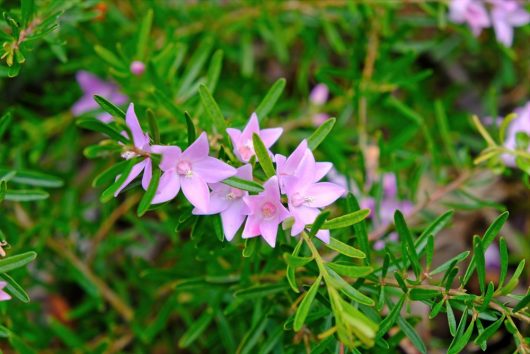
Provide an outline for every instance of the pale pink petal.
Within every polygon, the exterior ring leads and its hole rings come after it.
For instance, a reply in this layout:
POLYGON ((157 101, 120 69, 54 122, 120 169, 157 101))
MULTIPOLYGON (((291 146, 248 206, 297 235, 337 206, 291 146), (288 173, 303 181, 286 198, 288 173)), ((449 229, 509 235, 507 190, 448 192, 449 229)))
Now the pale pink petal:
POLYGON ((152 163, 151 159, 147 158, 144 170, 144 172, 142 180, 142 186, 144 190, 147 190, 149 185, 151 181, 152 175, 152 163))
POLYGON ((322 241, 327 244, 329 244, 330 240, 330 234, 329 230, 319 230, 316 235, 316 237, 320 239, 322 241))
POLYGON ((202 211, 207 211, 210 200, 209 190, 207 185, 205 181, 199 176, 195 174, 190 177, 184 177, 180 178, 181 187, 184 194, 190 203, 195 207, 202 211))
POLYGON ((305 206, 294 207, 290 206, 290 210, 291 214, 295 219, 295 224, 291 230, 291 235, 295 236, 304 230, 305 226, 314 222, 315 218, 319 215, 320 211, 318 209, 305 206))
POLYGON ((306 196, 311 198, 311 201, 307 203, 310 206, 319 208, 327 206, 331 204, 337 200, 343 194, 345 190, 341 187, 335 184, 328 182, 319 182, 321 183, 316 183, 309 187, 306 191, 306 196))
POLYGON ((265 182, 263 186, 265 190, 261 194, 266 198, 273 200, 280 200, 280 193, 278 184, 278 180, 276 176, 274 176, 265 182))
POLYGON ((329 91, 327 85, 320 83, 313 88, 310 94, 310 100, 313 104, 318 105, 322 105, 327 102, 329 94, 329 91))
POLYGON ((333 164, 329 162, 316 162, 316 166, 314 178, 314 182, 316 182, 320 180, 327 175, 333 166, 333 164))
POLYGON ((111 97, 107 97, 109 100, 110 101, 116 105, 122 105, 126 103, 129 100, 127 96, 121 93, 122 92, 115 91, 109 96, 111 97))
POLYGON ((497 39, 498 41, 502 43, 509 48, 512 44, 513 40, 513 29, 508 23, 503 20, 505 19, 497 19, 497 21, 494 17, 493 25, 497 39))
POLYGON ((105 123, 108 123, 112 121, 113 119, 113 117, 108 113, 104 112, 104 113, 97 114, 96 117, 99 120, 105 123))
POLYGON ((249 164, 247 164, 237 168, 236 175, 239 178, 251 181, 253 180, 252 171, 252 166, 249 164))
POLYGON ((143 148, 148 142, 148 140, 142 129, 140 125, 137 117, 134 110, 134 104, 131 102, 127 110, 126 117, 126 123, 129 128, 131 132, 133 141, 135 146, 139 148, 143 148))
POLYGON ((283 128, 272 128, 270 129, 264 129, 260 131, 259 135, 263 142, 265 146, 265 147, 270 148, 279 138, 283 132, 283 128))
POLYGON ((87 112, 92 111, 98 108, 98 104, 94 101, 93 97, 89 96, 90 95, 87 95, 83 96, 72 106, 71 111, 74 116, 79 116, 87 112))
POLYGON ((265 240, 271 247, 275 247, 276 240, 278 227, 278 223, 274 220, 262 220, 260 224, 259 225, 260 232, 262 236, 265 240))
POLYGON ((232 202, 226 199, 226 193, 217 193, 213 192, 210 196, 210 202, 207 210, 202 210, 195 207, 192 212, 195 215, 210 215, 217 214, 225 210, 231 206, 232 202))
POLYGON ((255 237, 260 235, 259 221, 261 221, 255 216, 251 215, 247 217, 247 218, 244 229, 242 234, 242 238, 248 238, 255 237))
POLYGON ((11 299, 11 296, 3 290, 7 285, 7 283, 3 281, 0 281, 0 301, 6 301, 11 299))
POLYGON ((158 188, 153 199, 152 204, 157 204, 165 202, 170 200, 176 197, 180 189, 180 179, 174 170, 170 170, 163 173, 160 179, 158 188))
POLYGON ((206 133, 204 131, 182 154, 182 159, 192 162, 198 161, 203 159, 208 156, 209 152, 209 145, 206 133))
POLYGON ((182 153, 180 148, 176 146, 171 146, 153 145, 150 151, 156 154, 161 154, 162 158, 159 166, 162 171, 166 171, 171 169, 175 169, 179 159, 182 153))
POLYGON ((201 176, 203 180, 209 183, 215 183, 226 179, 236 174, 236 169, 222 161, 212 157, 208 157, 193 163, 193 172, 201 176))
POLYGON ((230 205, 227 209, 221 212, 221 218, 223 226, 223 230, 226 238, 229 241, 231 241, 243 223, 246 217, 244 214, 243 209, 245 208, 245 204, 240 199, 230 205))
POLYGON ((258 133, 259 135, 259 123, 258 118, 255 112, 253 112, 246 126, 243 130, 241 134, 241 138, 244 140, 252 140, 252 137, 254 133, 258 133))
MULTIPOLYGON (((118 189, 114 194, 115 197, 128 185, 142 172, 146 164, 146 160, 144 160, 134 165, 129 174, 124 182, 118 189)), ((115 178, 117 179, 122 175, 119 175, 115 178)))
POLYGON ((96 76, 86 71, 78 71, 76 74, 76 80, 83 92, 89 95, 89 97, 95 94, 104 94, 111 91, 114 87, 114 85, 102 80, 96 76))
POLYGON ((237 146, 239 143, 241 135, 241 131, 237 129, 231 128, 227 128, 226 131, 229 136, 231 139, 234 150, 237 150, 237 146))

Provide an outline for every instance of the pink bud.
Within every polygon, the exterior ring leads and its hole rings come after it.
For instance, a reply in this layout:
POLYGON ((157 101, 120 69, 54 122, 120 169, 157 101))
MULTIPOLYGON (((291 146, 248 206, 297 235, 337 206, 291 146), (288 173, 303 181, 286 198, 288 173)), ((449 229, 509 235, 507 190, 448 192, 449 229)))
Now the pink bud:
POLYGON ((143 62, 139 61, 133 61, 130 66, 130 69, 131 73, 137 76, 142 76, 145 71, 145 65, 143 62))
POLYGON ((310 94, 310 101, 314 104, 319 106, 325 104, 328 99, 329 93, 328 87, 324 84, 317 84, 313 89, 310 94))

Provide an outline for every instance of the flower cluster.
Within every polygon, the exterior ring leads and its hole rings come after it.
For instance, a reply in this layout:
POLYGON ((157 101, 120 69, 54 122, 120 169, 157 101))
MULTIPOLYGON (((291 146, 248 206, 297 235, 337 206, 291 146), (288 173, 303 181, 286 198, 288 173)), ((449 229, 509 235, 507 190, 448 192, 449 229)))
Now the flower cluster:
POLYGON ((521 2, 517 0, 452 0, 450 4, 449 18, 456 23, 467 23, 475 36, 479 35, 483 29, 493 27, 498 41, 509 47, 513 44, 513 28, 525 25, 530 23, 530 13, 525 10, 521 2), (487 10, 489 6, 491 10, 489 14, 487 10))
MULTIPOLYGON (((316 161, 304 139, 290 156, 274 155, 269 150, 283 132, 282 128, 260 129, 257 115, 253 113, 246 127, 242 130, 228 128, 227 133, 232 142, 234 154, 242 165, 237 168, 209 155, 209 142, 204 131, 184 152, 179 146, 152 145, 148 134, 143 131, 131 103, 128 108, 125 121, 130 133, 131 145, 124 147, 123 158, 130 159, 135 158, 139 160, 116 192, 115 197, 129 184, 143 172, 142 187, 147 191, 152 179, 154 165, 152 155, 156 154, 161 156, 158 167, 162 172, 152 203, 157 204, 167 202, 175 198, 181 190, 188 201, 194 206, 193 215, 207 215, 220 214, 224 233, 227 240, 231 241, 237 232, 243 225, 242 238, 250 238, 260 236, 271 246, 275 247, 278 225, 291 216, 293 220, 291 235, 295 236, 301 233, 307 225, 313 223, 322 208, 333 204, 346 190, 337 184, 321 181, 332 167, 332 163, 316 161), (253 170, 250 162, 258 158, 253 143, 253 135, 259 136, 269 155, 276 165, 276 174, 263 183, 263 192, 251 196, 247 191, 232 187, 221 182, 233 176, 249 181, 253 180, 253 170)), ((320 230, 316 236, 328 244, 330 238, 329 230, 320 230)))

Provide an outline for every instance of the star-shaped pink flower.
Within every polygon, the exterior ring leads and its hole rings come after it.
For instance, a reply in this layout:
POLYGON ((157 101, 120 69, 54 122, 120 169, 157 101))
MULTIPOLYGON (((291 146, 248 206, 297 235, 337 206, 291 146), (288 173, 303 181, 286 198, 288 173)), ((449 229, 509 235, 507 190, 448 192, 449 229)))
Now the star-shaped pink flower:
POLYGON ((508 47, 512 46, 514 34, 514 27, 524 26, 530 22, 530 13, 525 10, 521 2, 514 0, 491 0, 493 6, 491 13, 493 27, 498 41, 508 47))
MULTIPOLYGON (((242 198, 248 196, 248 192, 221 183, 210 184, 212 191, 210 195, 210 203, 207 211, 203 211, 196 209, 192 210, 194 215, 210 215, 220 213, 224 234, 227 240, 230 242, 243 223, 248 213, 248 209, 242 198)), ((245 180, 252 181, 252 166, 247 164, 238 168, 235 176, 245 180)))
POLYGON ((482 30, 491 26, 491 22, 485 7, 484 1, 480 0, 452 0, 449 6, 449 18, 452 22, 459 23, 467 23, 475 36, 479 36, 482 30))
POLYGON ((195 142, 182 152, 180 148, 176 146, 153 146, 152 151, 162 155, 162 159, 159 167, 163 172, 159 182, 159 186, 152 202, 154 204, 165 202, 175 198, 181 188, 185 196, 192 205, 201 211, 207 211, 210 203, 210 195, 207 183, 217 183, 232 176, 236 173, 236 169, 229 165, 215 158, 209 156, 209 145, 206 133, 203 132, 195 142))
POLYGON ((251 117, 245 128, 241 131, 233 128, 229 128, 226 130, 231 139, 234 149, 234 153, 238 159, 245 163, 249 161, 255 154, 252 137, 254 133, 260 137, 267 149, 271 147, 278 139, 283 132, 283 128, 273 128, 260 130, 258 119, 256 113, 252 113, 251 117))
POLYGON ((271 247, 275 247, 278 225, 290 215, 288 210, 282 205, 281 200, 277 177, 273 175, 264 185, 264 191, 255 196, 246 196, 243 199, 248 208, 248 217, 242 234, 242 238, 249 238, 261 235, 271 247))

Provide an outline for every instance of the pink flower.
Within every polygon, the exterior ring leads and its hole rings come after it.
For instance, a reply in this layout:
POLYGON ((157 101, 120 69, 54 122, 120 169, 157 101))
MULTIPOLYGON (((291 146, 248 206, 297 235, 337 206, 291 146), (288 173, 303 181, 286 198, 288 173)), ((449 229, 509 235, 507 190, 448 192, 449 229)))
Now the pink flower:
POLYGON ((491 270, 499 270, 501 265, 500 258, 500 254, 499 249, 496 244, 491 244, 486 250, 484 254, 485 258, 485 263, 486 269, 491 270))
MULTIPOLYGON (((130 102, 126 115, 126 123, 130 130, 131 134, 131 138, 134 146, 134 150, 129 150, 122 153, 122 157, 126 160, 142 156, 141 153, 149 154, 151 152, 150 139, 148 134, 143 132, 134 110, 134 104, 130 102)), ((144 174, 142 180, 142 187, 147 191, 152 175, 152 162, 149 157, 145 157, 143 160, 134 165, 130 173, 124 182, 114 194, 116 196, 139 175, 143 170, 144 174)))
MULTIPOLYGON (((506 138, 504 144, 505 147, 511 150, 516 150, 516 137, 517 133, 521 132, 530 135, 530 102, 527 102, 526 105, 515 110, 517 117, 512 121, 510 123, 507 129, 506 138)), ((515 161, 515 157, 510 154, 503 154, 502 158, 504 162, 507 166, 514 167, 516 166, 515 161)))
MULTIPOLYGON (((290 176, 285 178, 285 192, 288 197, 289 210, 295 221, 291 231, 291 235, 295 236, 301 233, 304 229, 306 225, 313 223, 320 212, 320 208, 326 207, 338 199, 344 192, 344 188, 329 182, 319 182, 316 175, 317 171, 316 163, 312 153, 309 151, 305 155, 301 163, 295 176, 290 176)), ((328 230, 320 230, 316 236, 326 243, 329 243, 330 235, 328 230)))
POLYGON ((329 119, 330 117, 328 114, 324 113, 317 113, 312 116, 312 121, 313 125, 318 127, 318 126, 322 125, 325 121, 329 119))
MULTIPOLYGON (((244 197, 248 196, 248 192, 232 187, 222 183, 215 183, 210 185, 212 192, 210 195, 210 202, 207 210, 203 211, 196 209, 193 210, 193 214, 200 215, 210 215, 220 213, 224 233, 227 240, 230 242, 245 220, 246 216, 249 212, 247 207, 243 200, 244 197)), ((252 181, 252 166, 248 164, 238 168, 235 176, 239 177, 246 180, 252 181)))
POLYGON ((234 147, 234 154, 243 162, 248 162, 255 153, 252 138, 254 133, 259 135, 267 149, 271 147, 278 139, 283 132, 283 128, 276 128, 260 130, 257 114, 252 112, 251 118, 245 128, 241 131, 237 129, 229 128, 228 127, 227 132, 231 139, 234 147))
POLYGON ((7 285, 8 284, 4 281, 0 281, 0 301, 6 301, 11 299, 11 296, 3 290, 7 285))
POLYGON ((493 8, 491 12, 492 21, 496 36, 498 41, 509 47, 513 44, 513 28, 526 25, 526 24, 530 23, 530 15, 517 0, 490 0, 493 5, 493 8))
POLYGON ((154 204, 165 202, 175 198, 181 187, 185 196, 192 205, 201 211, 207 211, 210 201, 210 196, 207 183, 217 183, 232 176, 236 173, 236 169, 217 159, 209 156, 209 146, 206 134, 203 132, 195 142, 182 152, 180 148, 176 146, 153 146, 153 152, 162 154, 162 159, 159 167, 163 172, 160 180, 158 189, 152 202, 154 204))
MULTIPOLYGON (((285 179, 286 177, 295 175, 303 158, 304 158, 306 154, 313 154, 307 145, 307 141, 304 139, 292 153, 289 157, 278 154, 275 155, 275 159, 278 179, 282 193, 285 193, 285 179)), ((332 164, 328 162, 317 162, 315 166, 316 170, 314 176, 315 180, 311 182, 315 182, 321 179, 329 172, 332 167, 332 164)))
MULTIPOLYGON (((76 75, 76 79, 83 92, 83 96, 72 106, 71 111, 74 116, 79 116, 87 112, 99 110, 100 108, 92 96, 97 95, 104 97, 111 102, 117 105, 121 105, 127 103, 128 97, 121 93, 116 85, 110 82, 103 81, 91 73, 84 71, 79 71, 76 75)), ((112 120, 112 116, 107 113, 102 113, 97 115, 97 118, 104 122, 109 122, 112 120)))
POLYGON ((490 27, 491 25, 483 0, 452 0, 449 9, 449 17, 452 22, 459 23, 467 23, 476 37, 481 33, 482 29, 490 27))
POLYGON ((311 103, 315 105, 320 106, 326 103, 328 99, 329 93, 329 91, 327 85, 321 83, 321 84, 316 85, 311 92, 309 98, 311 103))
POLYGON ((137 76, 142 76, 145 71, 145 65, 143 62, 139 61, 133 61, 130 66, 130 69, 131 73, 137 76))
POLYGON ((264 185, 264 191, 256 196, 246 196, 243 199, 248 208, 248 217, 242 235, 243 238, 249 238, 261 235, 271 247, 275 247, 278 225, 289 216, 288 210, 282 205, 281 200, 277 177, 273 175, 264 185))

